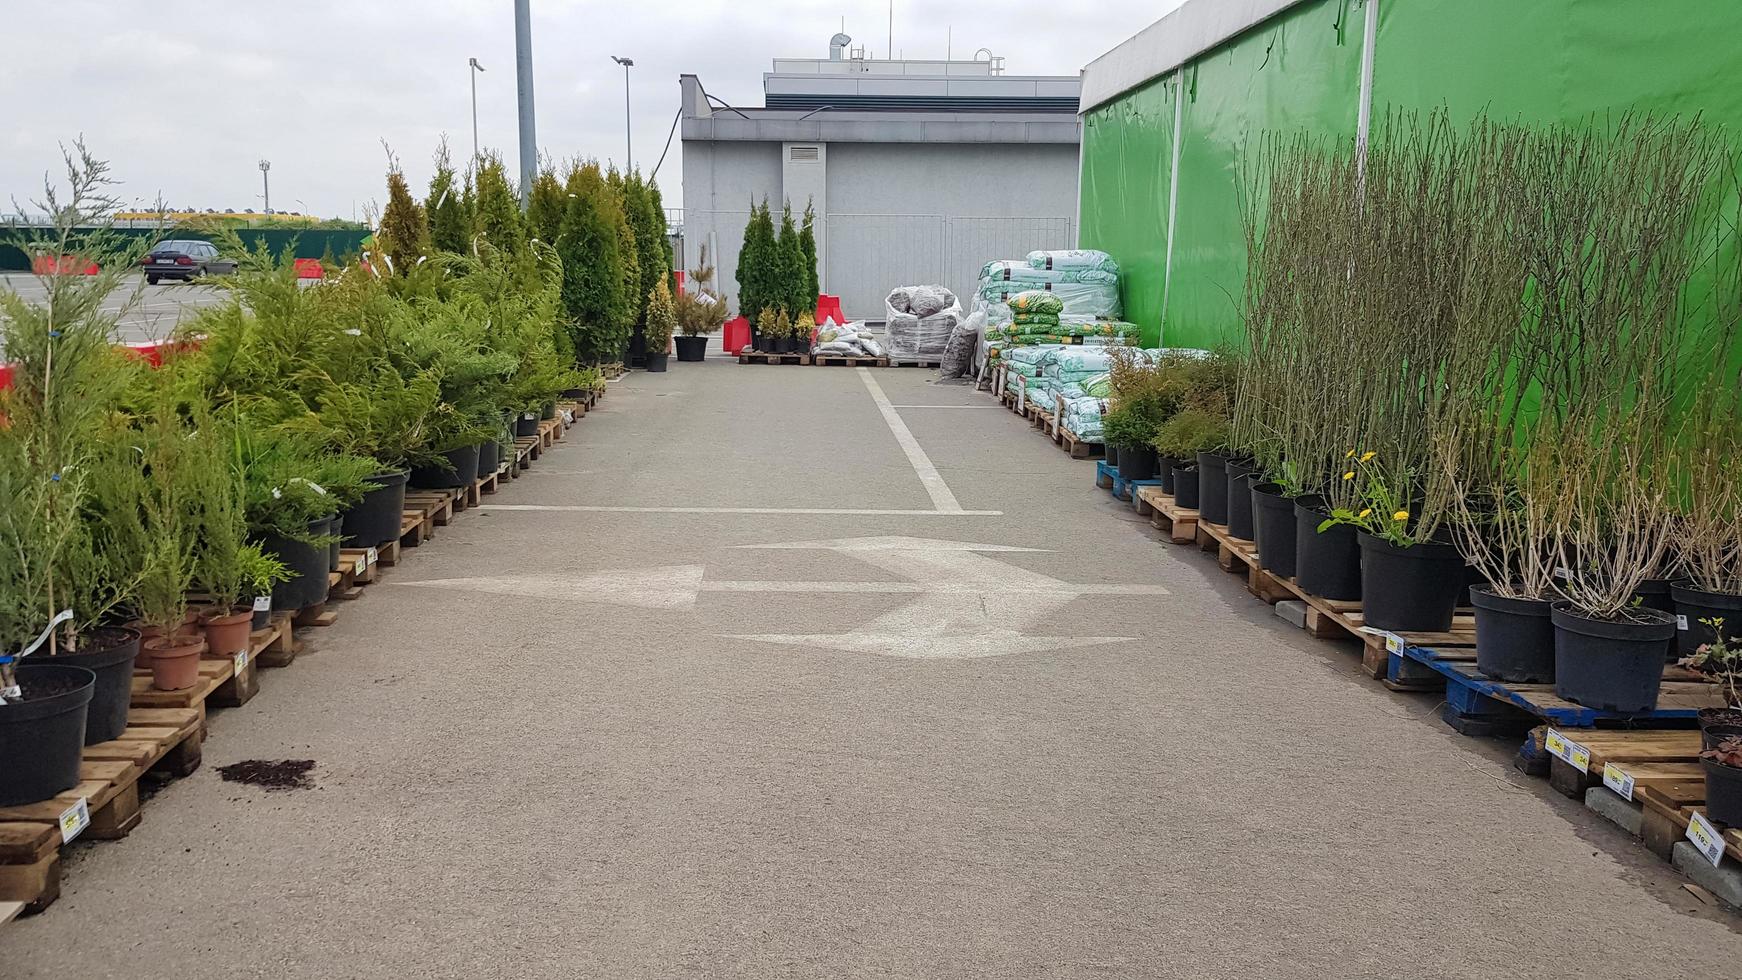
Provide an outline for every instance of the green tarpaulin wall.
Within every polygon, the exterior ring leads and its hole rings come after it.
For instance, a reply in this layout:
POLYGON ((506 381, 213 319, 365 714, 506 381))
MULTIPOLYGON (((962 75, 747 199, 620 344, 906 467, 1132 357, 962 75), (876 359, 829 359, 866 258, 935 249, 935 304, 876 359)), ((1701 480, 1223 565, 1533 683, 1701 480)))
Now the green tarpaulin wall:
MULTIPOLYGON (((1304 131, 1356 139, 1367 0, 1306 0, 1169 73, 1088 112, 1084 118, 1080 236, 1081 247, 1107 250, 1120 262, 1126 318, 1142 326, 1145 343, 1207 347, 1239 336, 1246 247, 1240 219, 1240 175, 1265 131, 1304 131)), ((1378 129, 1390 112, 1444 109, 1459 124, 1477 115, 1535 123, 1572 123, 1634 109, 1664 114, 1694 115, 1742 134, 1742 90, 1730 69, 1742 66, 1742 3, 1737 0, 1527 0, 1379 0, 1371 124, 1378 129)))
MULTIPOLYGON (((256 242, 264 242, 274 256, 280 256, 294 242, 294 257, 319 259, 328 254, 337 259, 359 252, 363 241, 370 233, 366 231, 314 229, 295 230, 285 229, 245 229, 236 229, 236 233, 246 247, 253 248, 256 242)), ((24 252, 7 240, 8 235, 0 230, 0 271, 28 270, 31 264, 24 252)), ((209 241, 212 236, 198 232, 136 228, 118 230, 119 234, 150 239, 182 238, 209 241)), ((37 237, 25 231, 25 238, 37 237)))

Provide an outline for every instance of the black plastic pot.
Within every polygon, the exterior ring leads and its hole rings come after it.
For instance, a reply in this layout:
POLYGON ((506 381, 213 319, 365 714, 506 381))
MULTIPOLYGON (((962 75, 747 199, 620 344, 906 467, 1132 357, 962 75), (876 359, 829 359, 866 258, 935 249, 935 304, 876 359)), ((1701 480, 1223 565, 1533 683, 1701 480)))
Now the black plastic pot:
POLYGON ((1443 632, 1450 629, 1455 609, 1465 587, 1463 557, 1453 545, 1429 542, 1402 548, 1362 530, 1356 534, 1361 550, 1361 596, 1364 624, 1378 629, 1401 632, 1443 632))
POLYGON ((1555 691, 1558 696, 1592 708, 1623 713, 1647 713, 1655 708, 1664 670, 1665 650, 1675 640, 1676 624, 1672 614, 1639 607, 1630 611, 1639 621, 1613 622, 1588 618, 1572 610, 1567 602, 1556 602, 1551 610, 1555 634, 1555 691))
POLYGON ((650 373, 665 373, 668 369, 669 353, 649 353, 646 357, 646 370, 650 373))
POLYGON ((271 612, 270 596, 255 598, 250 627, 253 631, 267 628, 270 624, 271 612), (258 598, 265 598, 266 602, 261 604, 258 598))
POLYGON ((448 467, 433 466, 414 468, 410 476, 410 485, 416 488, 433 489, 447 489, 469 487, 477 480, 479 470, 480 446, 475 444, 443 452, 441 457, 448 462, 448 467))
POLYGON ((1742 739, 1742 725, 1714 725, 1701 728, 1702 751, 1711 751, 1726 741, 1742 739))
POLYGON ((1707 817, 1718 823, 1732 825, 1742 823, 1742 769, 1707 759, 1702 761, 1706 777, 1706 795, 1705 804, 1707 817))
POLYGON ((1308 497, 1295 500, 1296 536, 1296 583, 1306 592, 1328 600, 1353 601, 1361 598, 1361 574, 1360 551, 1354 527, 1347 525, 1331 525, 1321 532, 1317 529, 1329 516, 1322 509, 1322 500, 1308 497))
POLYGON ((1197 456, 1198 472, 1200 521, 1218 525, 1226 525, 1228 521, 1228 485, 1226 467, 1228 460, 1222 453, 1199 452, 1197 456))
POLYGON ((399 471, 378 474, 369 477, 367 482, 378 485, 378 489, 366 493, 358 503, 342 515, 343 543, 344 547, 361 548, 375 547, 400 538, 408 471, 399 471))
POLYGON ((647 341, 643 326, 637 325, 631 336, 625 361, 626 366, 632 367, 640 365, 647 354, 647 341))
POLYGON ((541 413, 540 418, 545 421, 554 420, 557 416, 557 404, 554 400, 544 403, 541 409, 541 413))
POLYGON ((1553 683, 1555 674, 1555 633, 1551 617, 1551 602, 1545 600, 1515 599, 1496 595, 1486 586, 1474 586, 1469 591, 1474 606, 1477 649, 1477 669, 1486 676, 1513 683, 1553 683))
POLYGON ((517 417, 514 424, 514 430, 516 438, 523 438, 537 436, 539 432, 540 420, 537 413, 525 412, 517 417))
POLYGON ((1719 632, 1701 621, 1706 619, 1723 620, 1722 631, 1725 637, 1732 640, 1742 639, 1742 595, 1709 592, 1697 589, 1687 582, 1672 583, 1670 590, 1678 623, 1677 648, 1682 656, 1694 654, 1699 646, 1715 642, 1719 632))
POLYGON ((85 744, 90 745, 118 738, 126 727, 130 704, 133 666, 140 647, 141 636, 138 630, 121 627, 107 627, 84 635, 87 651, 75 654, 61 654, 44 660, 48 663, 86 668, 94 673, 95 684, 87 714, 85 744))
POLYGON ((87 725, 87 715, 98 677, 88 668, 57 663, 33 663, 28 660, 18 665, 17 678, 27 700, 0 709, 0 757, 6 761, 0 768, 0 807, 41 802, 77 785, 87 725), (56 692, 32 698, 31 690, 56 692))
POLYGON ((1254 541, 1257 548, 1260 567, 1286 579, 1296 576, 1297 560, 1297 541, 1294 499, 1282 495, 1281 487, 1273 483, 1254 483, 1249 492, 1250 506, 1253 513, 1254 541))
POLYGON ((708 338, 705 334, 695 336, 678 336, 674 338, 677 360, 681 362, 699 362, 704 361, 708 338))
POLYGON ((1174 470, 1182 462, 1172 457, 1157 455, 1157 475, 1162 491, 1166 494, 1171 495, 1175 494, 1174 470))
POLYGON ((1155 478, 1157 460, 1155 451, 1148 447, 1123 447, 1120 452, 1119 473, 1121 478, 1126 481, 1141 480, 1151 480, 1155 478))
POLYGON ((1659 578, 1645 580, 1638 588, 1635 594, 1645 608, 1655 609, 1670 613, 1675 613, 1675 603, 1671 591, 1672 580, 1659 578))
MULTIPOLYGON (((328 549, 277 535, 270 535, 261 541, 262 549, 288 566, 292 577, 274 586, 272 597, 273 608, 283 610, 298 610, 325 602, 329 589, 329 566, 328 549)), ((329 534, 330 519, 311 521, 308 529, 311 537, 329 534)))
POLYGON ((336 513, 328 516, 328 534, 337 536, 330 544, 328 548, 328 572, 336 572, 340 569, 342 542, 342 533, 343 515, 336 513))
POLYGON ((1194 466, 1175 465, 1172 469, 1175 501, 1179 507, 1187 509, 1198 509, 1200 504, 1200 473, 1194 466))
POLYGON ((482 477, 486 477, 497 472, 500 468, 502 457, 501 444, 493 438, 479 446, 478 475, 482 477))
POLYGON ((1228 533, 1233 537, 1245 540, 1253 540, 1255 534, 1251 490, 1255 466, 1250 460, 1231 460, 1226 464, 1227 484, 1227 500, 1226 504, 1228 533))
POLYGON ((1117 446, 1109 443, 1105 445, 1105 461, 1108 467, 1116 468, 1119 460, 1119 452, 1117 446))

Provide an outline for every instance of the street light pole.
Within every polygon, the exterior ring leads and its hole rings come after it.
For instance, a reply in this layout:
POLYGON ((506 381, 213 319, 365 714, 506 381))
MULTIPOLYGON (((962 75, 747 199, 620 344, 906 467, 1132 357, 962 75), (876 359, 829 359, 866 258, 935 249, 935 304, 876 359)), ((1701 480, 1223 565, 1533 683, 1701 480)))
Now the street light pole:
POLYGON ((265 214, 269 215, 272 213, 270 205, 269 179, 268 174, 270 167, 270 162, 265 159, 261 159, 258 164, 263 180, 263 205, 265 214))
POLYGON ((486 71, 474 56, 469 61, 469 77, 471 84, 472 124, 474 139, 474 153, 473 160, 475 166, 480 150, 478 132, 476 92, 476 74, 486 71))
POLYGON ((520 178, 520 197, 523 208, 528 203, 531 187, 536 177, 538 164, 535 125, 534 94, 530 16, 530 0, 515 0, 516 56, 519 121, 520 178))
POLYGON ((623 58, 612 55, 612 60, 623 67, 625 75, 625 110, 626 150, 625 173, 633 171, 630 91, 630 74, 629 69, 634 66, 634 60, 627 58, 623 58))

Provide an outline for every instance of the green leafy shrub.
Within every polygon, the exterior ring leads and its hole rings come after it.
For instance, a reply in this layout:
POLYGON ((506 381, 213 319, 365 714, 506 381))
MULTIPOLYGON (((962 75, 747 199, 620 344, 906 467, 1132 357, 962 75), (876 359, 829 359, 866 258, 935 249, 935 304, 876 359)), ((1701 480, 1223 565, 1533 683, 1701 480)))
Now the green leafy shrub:
POLYGON ((1194 460, 1197 453, 1218 451, 1227 447, 1229 440, 1229 419, 1198 408, 1185 408, 1160 424, 1149 443, 1162 455, 1183 460, 1194 460))

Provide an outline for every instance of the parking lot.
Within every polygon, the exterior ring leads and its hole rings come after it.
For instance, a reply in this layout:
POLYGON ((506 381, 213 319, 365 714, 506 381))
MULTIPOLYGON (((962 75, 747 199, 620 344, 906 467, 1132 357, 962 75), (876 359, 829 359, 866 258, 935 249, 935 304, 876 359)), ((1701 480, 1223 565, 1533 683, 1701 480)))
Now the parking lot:
MULTIPOLYGON (((117 324, 116 337, 118 342, 137 343, 165 338, 183 320, 196 314, 199 308, 221 302, 223 292, 210 287, 173 282, 147 286, 141 276, 133 275, 104 302, 104 310, 125 312, 117 324)), ((0 286, 17 292, 27 300, 41 300, 45 293, 41 282, 31 274, 22 272, 0 273, 0 286)))

